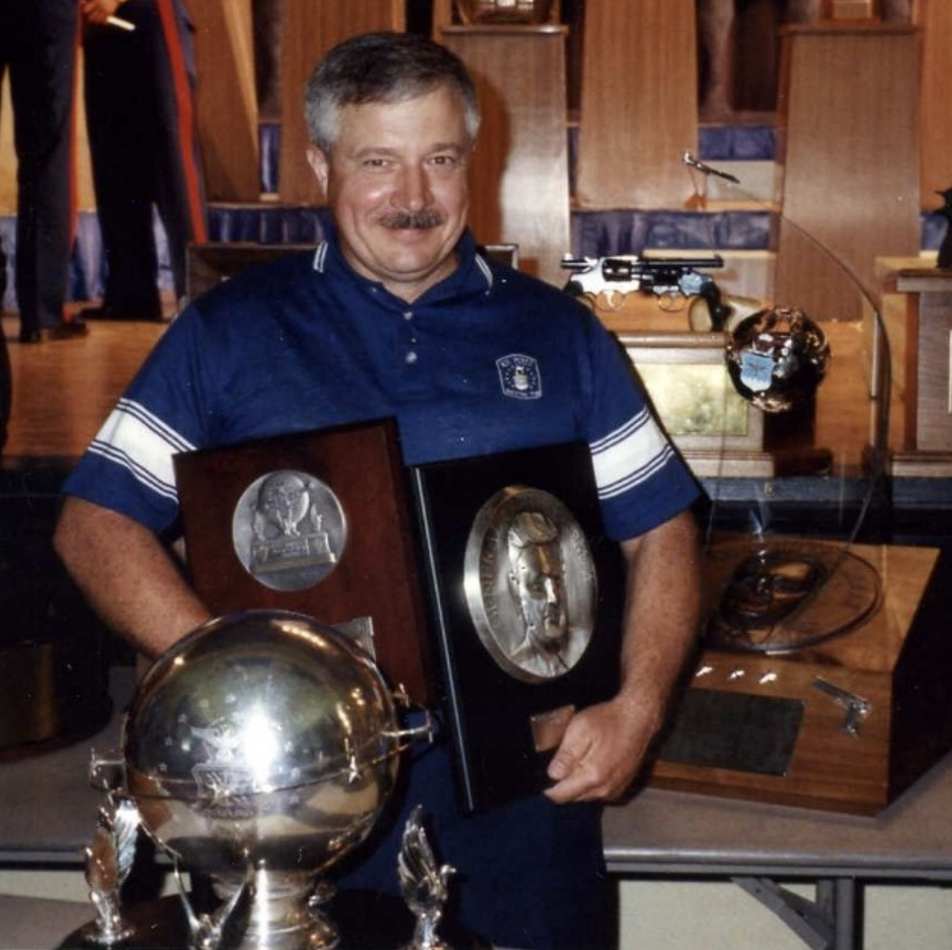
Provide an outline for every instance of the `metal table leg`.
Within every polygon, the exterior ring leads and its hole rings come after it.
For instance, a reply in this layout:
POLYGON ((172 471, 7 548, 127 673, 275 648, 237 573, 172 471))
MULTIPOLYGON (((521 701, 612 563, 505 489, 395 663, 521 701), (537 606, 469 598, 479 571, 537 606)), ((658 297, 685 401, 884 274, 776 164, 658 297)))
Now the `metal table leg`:
POLYGON ((816 884, 816 899, 812 901, 791 892, 771 879, 750 877, 734 877, 734 882, 775 914, 813 950, 861 950, 857 943, 856 882, 851 878, 820 879, 816 884))

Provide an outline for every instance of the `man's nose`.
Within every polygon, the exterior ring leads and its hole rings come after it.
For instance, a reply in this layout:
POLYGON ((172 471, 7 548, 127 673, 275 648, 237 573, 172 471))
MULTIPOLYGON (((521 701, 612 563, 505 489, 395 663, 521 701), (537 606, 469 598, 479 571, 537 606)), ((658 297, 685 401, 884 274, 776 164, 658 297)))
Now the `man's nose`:
POLYGON ((546 603, 552 605, 557 604, 559 600, 558 593, 558 585, 556 579, 549 577, 544 577, 544 584, 546 603))
POLYGON ((405 210, 416 211, 427 207, 431 199, 428 178, 424 169, 415 165, 407 165, 402 172, 398 192, 395 198, 397 204, 405 210))

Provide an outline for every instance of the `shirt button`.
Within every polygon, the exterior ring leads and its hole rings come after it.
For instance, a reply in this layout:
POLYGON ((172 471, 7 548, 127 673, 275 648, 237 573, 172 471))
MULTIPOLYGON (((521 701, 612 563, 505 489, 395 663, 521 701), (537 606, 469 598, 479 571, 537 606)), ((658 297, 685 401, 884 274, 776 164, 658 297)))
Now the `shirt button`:
POLYGON ((412 320, 414 315, 412 311, 405 311, 403 314, 404 319, 408 321, 412 320))
POLYGON ((418 358, 416 352, 410 351, 406 354, 405 359, 406 363, 411 364, 416 362, 418 358))

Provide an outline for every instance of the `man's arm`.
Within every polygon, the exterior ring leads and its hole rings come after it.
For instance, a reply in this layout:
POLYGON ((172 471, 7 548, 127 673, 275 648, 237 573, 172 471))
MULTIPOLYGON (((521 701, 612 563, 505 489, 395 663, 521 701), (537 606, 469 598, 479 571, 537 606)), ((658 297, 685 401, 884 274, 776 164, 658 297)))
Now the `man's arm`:
POLYGON ((187 633, 212 616, 187 584, 166 549, 152 532, 134 520, 104 507, 73 497, 67 497, 54 535, 54 547, 89 602, 107 624, 141 651, 154 658, 187 633))
POLYGON ((630 787, 653 737, 661 727, 670 693, 695 643, 698 631, 700 608, 700 553, 694 515, 686 511, 635 539, 624 542, 622 546, 627 563, 627 589, 622 660, 622 688, 613 700, 584 709, 572 719, 560 747, 549 766, 549 775, 556 783, 545 792, 552 801, 609 800, 621 797, 630 787))

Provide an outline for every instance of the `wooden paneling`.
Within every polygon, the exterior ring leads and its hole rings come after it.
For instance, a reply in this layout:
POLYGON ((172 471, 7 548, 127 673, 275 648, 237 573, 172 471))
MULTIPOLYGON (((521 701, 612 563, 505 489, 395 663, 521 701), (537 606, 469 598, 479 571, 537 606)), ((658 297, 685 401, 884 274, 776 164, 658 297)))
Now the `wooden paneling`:
POLYGON ((477 86, 483 115, 472 173, 469 221, 479 244, 517 243, 519 247, 520 269, 560 286, 566 281, 560 263, 563 254, 570 252, 568 158, 565 93, 565 31, 558 26, 536 27, 449 27, 442 32, 441 40, 464 60, 477 86))
POLYGON ((952 4, 946 0, 917 0, 914 9, 915 22, 922 28, 921 118, 920 127, 921 167, 921 202, 924 209, 933 209, 942 204, 934 192, 952 187, 952 113, 948 93, 948 78, 952 72, 952 4))
POLYGON ((252 202, 261 198, 258 134, 258 112, 255 86, 251 0, 190 0, 189 8, 196 28, 195 39, 197 73, 196 108, 208 200, 252 202))
POLYGON ((330 48, 349 36, 368 31, 389 29, 403 31, 405 27, 404 4, 398 0, 286 0, 282 44, 281 83, 281 141, 279 175, 279 188, 281 201, 288 204, 317 204, 321 202, 320 192, 305 156, 308 139, 303 113, 303 95, 306 82, 317 63, 330 48))
POLYGON ((837 318, 856 317, 861 299, 847 272, 851 270, 874 297, 876 256, 911 256, 918 252, 920 242, 918 120, 918 42, 914 29, 880 24, 846 25, 832 22, 818 26, 789 27, 783 34, 783 79, 779 114, 784 172, 783 212, 779 240, 775 295, 778 302, 797 305, 821 318, 833 307, 837 318), (836 267, 823 248, 846 266, 836 267))
POLYGON ((681 208, 693 193, 691 181, 680 161, 683 151, 697 149, 697 68, 695 6, 693 0, 588 0, 585 12, 576 197, 580 207, 591 209, 626 208, 681 208))

